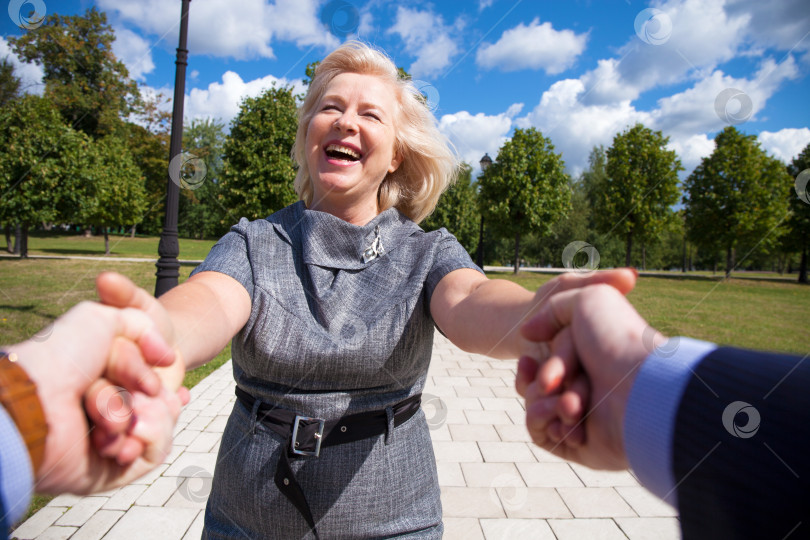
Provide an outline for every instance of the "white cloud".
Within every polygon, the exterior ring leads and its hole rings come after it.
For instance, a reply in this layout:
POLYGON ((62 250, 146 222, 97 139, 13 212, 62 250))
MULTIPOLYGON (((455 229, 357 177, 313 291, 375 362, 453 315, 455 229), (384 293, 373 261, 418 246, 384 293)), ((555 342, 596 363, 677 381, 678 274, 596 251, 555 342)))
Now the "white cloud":
POLYGON ((681 178, 689 175, 700 162, 702 158, 707 157, 714 151, 715 145, 714 141, 708 138, 707 134, 697 134, 699 135, 684 136, 682 137, 672 136, 668 148, 675 151, 680 159, 684 170, 680 174, 681 178))
POLYGON ((479 0, 479 12, 493 5, 495 0, 479 0))
MULTIPOLYGON (((236 4, 225 5, 217 0, 196 0, 190 5, 189 20, 188 49, 194 54, 209 54, 215 56, 242 59, 275 57, 270 43, 274 40, 288 41, 302 47, 308 46, 335 47, 339 42, 321 22, 318 16, 318 0, 276 0, 275 4, 264 0, 242 0, 236 4)), ((98 0, 99 7, 112 16, 128 23, 152 35, 166 47, 172 48, 176 46, 179 31, 180 5, 162 0, 144 0, 136 3, 126 0, 98 0)))
POLYGON ((457 43, 450 35, 451 29, 445 25, 441 16, 429 11, 421 11, 408 9, 400 6, 397 10, 395 24, 388 30, 389 34, 398 34, 405 44, 405 51, 417 58, 407 70, 415 77, 436 75, 450 65, 451 60, 459 51, 457 43))
POLYGON ((44 82, 43 84, 44 70, 40 65, 33 63, 24 63, 16 56, 3 36, 0 36, 0 58, 7 58, 14 68, 14 75, 20 79, 20 92, 41 95, 44 91, 44 82))
POLYGON ((255 97, 274 85, 281 87, 292 85, 295 93, 305 92, 305 87, 300 79, 290 80, 277 78, 271 75, 245 82, 238 74, 232 71, 228 71, 223 74, 221 82, 213 82, 205 89, 194 88, 186 95, 184 105, 184 115, 187 119, 202 118, 211 118, 220 119, 227 124, 238 114, 241 100, 245 97, 255 97))
POLYGON ((505 71, 511 71, 523 69, 542 69, 551 74, 558 74, 573 66, 577 58, 584 51, 587 40, 587 34, 577 34, 570 30, 555 30, 549 22, 540 23, 537 17, 528 26, 521 24, 504 32, 498 41, 493 44, 485 43, 477 50, 476 61, 480 66, 489 69, 496 68, 505 71))
POLYGON ((791 128, 787 128, 774 132, 762 131, 758 137, 762 147, 770 154, 787 164, 800 154, 803 149, 810 143, 810 129, 804 127, 799 129, 791 128))
POLYGON ((152 59, 151 50, 152 45, 146 40, 139 35, 124 27, 119 27, 115 29, 115 35, 116 39, 113 43, 113 52, 117 58, 125 64, 131 77, 136 80, 145 80, 145 75, 152 72, 155 67, 152 59))
POLYGON ((462 159, 473 167, 473 176, 478 175, 480 158, 487 152, 494 160, 497 155, 498 150, 505 141, 512 128, 512 117, 520 112, 523 104, 513 104, 506 112, 496 115, 486 115, 482 113, 472 114, 466 111, 443 115, 439 122, 439 128, 451 141, 455 146, 462 159))

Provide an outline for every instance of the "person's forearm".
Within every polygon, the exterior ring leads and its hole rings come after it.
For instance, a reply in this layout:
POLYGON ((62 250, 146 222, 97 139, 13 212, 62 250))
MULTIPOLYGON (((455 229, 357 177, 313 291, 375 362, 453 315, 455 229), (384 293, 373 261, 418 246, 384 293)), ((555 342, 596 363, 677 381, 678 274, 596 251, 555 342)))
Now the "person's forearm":
POLYGON ((454 306, 453 315, 441 329, 457 346, 468 352, 478 353, 497 358, 517 358, 520 354, 520 327, 536 307, 533 293, 510 281, 494 279, 481 282, 472 292, 454 306))

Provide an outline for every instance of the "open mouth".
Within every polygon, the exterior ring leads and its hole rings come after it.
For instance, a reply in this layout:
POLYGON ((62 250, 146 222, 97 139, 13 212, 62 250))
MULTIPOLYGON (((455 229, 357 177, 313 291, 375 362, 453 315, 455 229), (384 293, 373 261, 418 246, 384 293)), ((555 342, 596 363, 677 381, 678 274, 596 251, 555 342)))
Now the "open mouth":
POLYGON ((360 153, 348 147, 336 144, 331 144, 326 147, 325 153, 329 158, 339 160, 353 162, 359 161, 362 156, 360 153))

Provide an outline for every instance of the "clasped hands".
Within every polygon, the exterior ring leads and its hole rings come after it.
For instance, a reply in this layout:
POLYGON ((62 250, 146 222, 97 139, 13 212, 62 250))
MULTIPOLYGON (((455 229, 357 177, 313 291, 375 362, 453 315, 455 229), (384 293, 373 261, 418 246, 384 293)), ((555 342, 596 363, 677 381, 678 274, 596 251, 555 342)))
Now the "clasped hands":
POLYGON ((646 323, 624 296, 635 284, 636 274, 629 269, 563 277, 563 281, 537 293, 545 295, 540 306, 521 328, 525 354, 519 359, 516 380, 517 392, 525 398, 527 428, 535 444, 560 457, 598 469, 627 469, 628 464, 623 441, 624 413, 637 370, 654 347, 662 343, 665 338, 646 323))
MULTIPOLYGON (((188 389, 181 388, 175 392, 165 388, 155 370, 175 363, 175 353, 147 313, 133 307, 112 307, 92 302, 81 302, 60 317, 38 337, 7 348, 35 383, 49 431, 46 439, 44 460, 37 474, 35 491, 56 494, 66 492, 81 494, 107 490, 129 483, 158 466, 171 450, 173 429, 182 408, 189 400, 188 389)), ((145 293, 122 275, 108 273, 98 276, 97 285, 102 299, 113 294, 145 293)))

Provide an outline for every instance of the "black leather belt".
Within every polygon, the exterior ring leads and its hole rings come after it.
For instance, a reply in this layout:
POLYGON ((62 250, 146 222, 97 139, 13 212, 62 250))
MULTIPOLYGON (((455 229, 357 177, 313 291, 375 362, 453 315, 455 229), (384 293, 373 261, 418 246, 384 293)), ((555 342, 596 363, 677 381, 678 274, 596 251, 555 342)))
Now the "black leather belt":
MULTIPOLYGON (((421 403, 421 394, 416 394, 394 405, 388 409, 348 415, 333 421, 298 415, 292 411, 277 408, 268 403, 260 402, 256 415, 257 419, 270 429, 286 438, 286 451, 281 452, 274 481, 279 489, 299 511, 306 520, 316 538, 319 538, 311 511, 301 487, 296 479, 289 460, 307 456, 318 457, 321 448, 348 443, 384 434, 390 436, 389 430, 400 425, 409 419, 419 410, 421 403)), ((248 410, 252 410, 257 399, 237 386, 236 391, 237 398, 248 410)))

